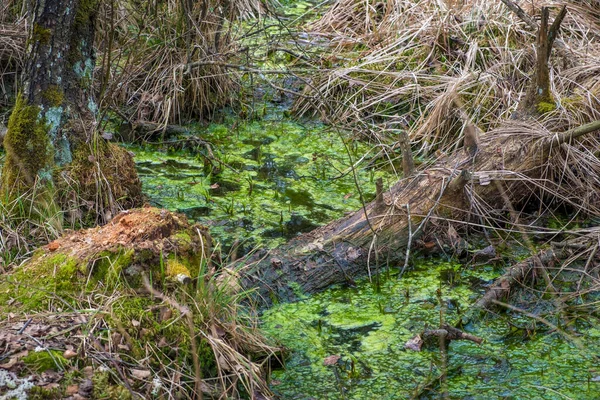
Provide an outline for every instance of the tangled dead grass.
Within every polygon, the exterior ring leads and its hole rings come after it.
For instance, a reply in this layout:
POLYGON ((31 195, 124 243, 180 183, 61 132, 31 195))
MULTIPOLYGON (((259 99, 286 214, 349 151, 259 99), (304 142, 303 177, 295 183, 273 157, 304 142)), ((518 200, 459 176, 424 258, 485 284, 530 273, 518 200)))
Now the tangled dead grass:
MULTIPOLYGON (((329 39, 329 47, 323 51, 321 64, 332 66, 306 78, 310 83, 294 106, 298 115, 317 115, 384 146, 392 144, 397 140, 397 129, 405 130, 421 154, 430 154, 437 149, 445 150, 456 145, 466 123, 473 121, 483 132, 494 128, 514 113, 532 73, 535 60, 533 45, 536 33, 500 1, 405 1, 361 2, 350 0, 340 0, 335 3, 322 19, 307 27, 310 33, 329 39)), ((553 83, 552 90, 558 106, 550 106, 543 116, 544 125, 552 130, 561 131, 599 118, 598 63, 600 56, 596 26, 597 1, 569 3, 568 13, 561 30, 561 51, 555 51, 551 60, 553 83)), ((533 18, 542 3, 534 2, 531 12, 533 18)))
POLYGON ((5 107, 12 104, 12 100, 17 92, 18 75, 23 70, 25 57, 24 52, 25 44, 24 23, 16 24, 2 24, 0 21, 0 107, 5 107))
POLYGON ((226 66, 232 58, 237 58, 243 50, 233 38, 235 21, 251 17, 259 17, 266 12, 267 3, 254 0, 237 0, 233 2, 210 0, 183 2, 171 0, 140 8, 129 2, 104 2, 102 8, 101 39, 99 45, 103 55, 100 66, 102 104, 120 112, 129 122, 148 121, 163 124, 184 122, 194 118, 210 119, 215 110, 232 104, 236 98, 240 87, 240 77, 226 66))
MULTIPOLYGON (((0 5, 0 107, 10 106, 17 92, 18 77, 20 73, 24 68, 26 32, 27 28, 26 9, 26 2, 18 0, 5 0, 0 5)), ((2 136, 0 131, 0 140, 2 136)))
MULTIPOLYGON (((596 17, 599 9, 597 1, 571 2, 567 5, 568 13, 561 26, 560 40, 550 59, 552 92, 556 103, 539 110, 539 119, 520 124, 506 123, 517 115, 517 106, 526 92, 535 64, 535 31, 500 1, 402 1, 366 2, 338 0, 324 16, 306 28, 316 37, 329 39, 318 64, 331 66, 305 77, 308 83, 293 107, 298 115, 316 115, 353 133, 354 138, 371 141, 382 157, 394 165, 399 158, 399 134, 407 133, 414 151, 421 155, 436 155, 441 159, 460 148, 465 127, 472 123, 485 133, 484 145, 494 146, 505 135, 519 135, 525 144, 600 119, 600 53, 596 17)), ((575 211, 574 215, 600 216, 599 185, 600 160, 596 157, 600 144, 595 134, 555 146, 542 164, 540 178, 532 179, 520 175, 533 190, 530 197, 515 205, 517 211, 532 215, 553 215, 561 205, 575 211), (518 207, 530 204, 527 212, 518 207), (540 206, 531 211, 532 203, 540 206)), ((498 228, 501 224, 520 222, 506 216, 506 209, 496 210, 489 206, 487 199, 477 197, 474 191, 469 191, 472 210, 478 225, 498 228)), ((526 10, 534 22, 542 2, 528 2, 526 10)), ((550 3, 555 14, 560 3, 550 3)), ((530 226, 526 230, 537 231, 539 226, 530 226)), ((505 182, 504 187, 510 191, 511 182, 505 182)))
MULTIPOLYGON (((142 8, 135 2, 106 1, 100 3, 96 41, 99 57, 96 70, 96 82, 102 110, 112 109, 130 122, 183 123, 193 118, 210 119, 215 110, 234 103, 239 94, 240 76, 228 66, 232 59, 238 59, 243 50, 234 38, 237 21, 250 18, 259 18, 266 13, 272 3, 255 0, 240 0, 224 2, 218 0, 182 1, 169 0, 165 2, 151 2, 142 8)), ((0 5, 0 103, 9 106, 16 93, 19 74, 25 64, 25 41, 28 31, 27 4, 16 0, 11 0, 0 5)))

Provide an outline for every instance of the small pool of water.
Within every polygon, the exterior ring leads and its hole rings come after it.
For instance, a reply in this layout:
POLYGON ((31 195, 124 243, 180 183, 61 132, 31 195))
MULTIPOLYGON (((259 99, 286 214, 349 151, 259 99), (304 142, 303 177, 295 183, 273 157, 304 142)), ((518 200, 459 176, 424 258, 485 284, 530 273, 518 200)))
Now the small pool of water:
POLYGON ((355 288, 334 288, 299 302, 275 306, 263 314, 263 327, 270 335, 279 339, 292 352, 283 369, 274 370, 272 388, 283 399, 376 399, 443 398, 442 393, 453 399, 600 399, 600 330, 596 329, 600 321, 595 319, 577 322, 565 329, 572 341, 537 322, 518 314, 490 314, 465 325, 464 330, 485 340, 481 346, 469 341, 454 341, 449 345, 446 381, 438 379, 444 367, 439 348, 433 347, 421 352, 406 350, 403 345, 422 330, 439 328, 441 318, 451 324, 455 324, 498 273, 491 267, 480 267, 476 270, 468 269, 459 264, 436 261, 422 261, 415 270, 408 272, 400 279, 396 276, 383 277, 378 291, 376 284, 363 281, 355 288), (340 355, 339 361, 334 366, 324 366, 324 360, 330 355, 340 355), (441 292, 442 303, 438 302, 438 288, 441 292))
POLYGON ((185 213, 190 219, 210 225, 212 234, 227 247, 236 242, 248 249, 258 245, 275 246, 302 232, 306 232, 361 207, 361 197, 354 178, 354 172, 364 199, 369 202, 374 196, 376 179, 381 176, 389 185, 396 180, 392 174, 375 169, 371 163, 376 155, 371 147, 340 135, 318 124, 312 123, 305 125, 290 121, 268 119, 254 122, 234 121, 192 130, 193 134, 161 145, 143 146, 127 146, 133 152, 144 190, 153 205, 185 213), (199 142, 198 138, 210 143, 214 158, 210 158, 206 148, 199 142), (350 168, 355 164, 355 172, 350 168))

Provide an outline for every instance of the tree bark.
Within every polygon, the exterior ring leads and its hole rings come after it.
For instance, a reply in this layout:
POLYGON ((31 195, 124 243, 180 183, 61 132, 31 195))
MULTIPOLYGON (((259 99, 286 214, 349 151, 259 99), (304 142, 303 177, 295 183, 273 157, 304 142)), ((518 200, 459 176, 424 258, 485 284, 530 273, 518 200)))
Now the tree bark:
POLYGON ((76 198, 78 204, 87 204, 89 210, 102 213, 102 219, 115 213, 116 199, 122 199, 124 205, 132 206, 138 203, 141 195, 141 188, 131 156, 124 151, 105 142, 96 135, 96 116, 97 108, 92 91, 93 74, 95 63, 94 38, 96 16, 99 0, 38 0, 35 5, 23 83, 10 119, 4 141, 6 159, 2 174, 1 192, 13 198, 33 191, 45 193, 46 200, 59 200, 60 207, 65 209, 67 200, 71 202, 76 198))

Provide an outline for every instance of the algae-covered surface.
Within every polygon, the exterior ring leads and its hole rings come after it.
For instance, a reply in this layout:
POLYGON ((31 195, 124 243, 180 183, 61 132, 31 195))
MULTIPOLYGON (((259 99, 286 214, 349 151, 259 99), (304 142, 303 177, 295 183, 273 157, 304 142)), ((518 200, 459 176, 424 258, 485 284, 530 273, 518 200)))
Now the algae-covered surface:
POLYGON ((284 399, 374 399, 438 398, 447 390, 447 398, 460 399, 600 399, 600 344, 597 320, 577 321, 553 331, 546 325, 518 313, 490 315, 466 323, 464 330, 485 340, 481 346, 469 341, 454 341, 449 345, 447 363, 447 380, 440 380, 444 363, 437 345, 416 353, 403 347, 406 342, 426 329, 434 329, 440 326, 440 318, 451 324, 456 322, 480 294, 484 287, 497 273, 491 268, 467 269, 456 263, 425 261, 399 279, 395 276, 383 277, 378 290, 375 284, 364 281, 355 288, 334 288, 299 302, 276 306, 263 314, 264 329, 287 346, 292 352, 283 369, 273 371, 272 389, 284 399), (325 367, 324 359, 332 355, 342 356, 336 364, 325 367), (441 307, 437 294, 438 288, 441 292, 441 307))
POLYGON ((144 191, 153 205, 185 213, 189 218, 211 225, 211 233, 221 242, 229 246, 236 240, 248 249, 257 245, 274 246, 300 233, 308 231, 361 207, 361 193, 365 202, 373 199, 375 191, 375 180, 380 176, 384 177, 384 184, 391 184, 396 180, 392 174, 379 171, 371 165, 377 151, 368 145, 314 123, 305 125, 285 119, 278 119, 274 113, 270 118, 254 121, 231 120, 222 124, 212 124, 205 128, 192 129, 190 135, 173 140, 162 146, 130 147, 133 152, 144 191), (212 158, 203 143, 198 142, 198 138, 211 144, 212 158))

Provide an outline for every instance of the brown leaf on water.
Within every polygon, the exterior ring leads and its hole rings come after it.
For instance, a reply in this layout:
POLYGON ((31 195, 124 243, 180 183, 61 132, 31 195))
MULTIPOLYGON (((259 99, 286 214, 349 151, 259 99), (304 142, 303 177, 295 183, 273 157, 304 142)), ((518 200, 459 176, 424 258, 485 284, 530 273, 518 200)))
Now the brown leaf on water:
POLYGON ((324 359, 323 364, 325 366, 330 366, 336 364, 341 357, 340 355, 330 355, 324 359))
POLYGON ((423 341, 420 335, 416 335, 416 336, 406 342, 404 347, 409 350, 416 351, 421 351, 422 345, 423 345, 423 341))

